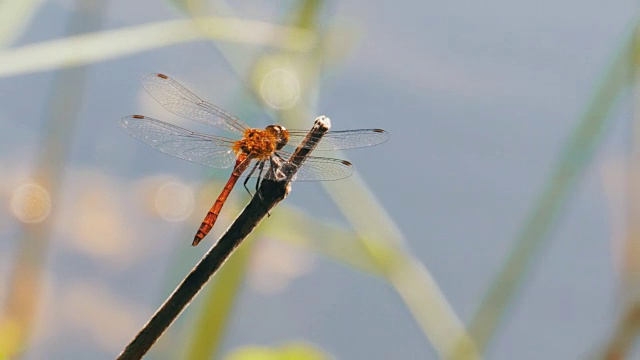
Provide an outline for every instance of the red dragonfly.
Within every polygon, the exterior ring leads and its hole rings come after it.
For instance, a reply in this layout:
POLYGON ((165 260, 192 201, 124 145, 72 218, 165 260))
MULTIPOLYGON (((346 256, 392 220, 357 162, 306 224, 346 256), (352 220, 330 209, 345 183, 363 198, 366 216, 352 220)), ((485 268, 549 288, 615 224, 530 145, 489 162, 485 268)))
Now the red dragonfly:
MULTIPOLYGON (((142 82, 147 92, 167 110, 182 117, 222 129, 234 135, 237 139, 194 132, 162 121, 141 115, 134 115, 121 119, 120 124, 129 135, 166 154, 214 168, 225 168, 234 167, 231 176, 216 201, 207 214, 195 236, 192 245, 196 246, 211 230, 226 200, 240 176, 247 176, 243 186, 251 194, 246 185, 251 177, 256 177, 256 192, 261 179, 266 179, 279 181, 286 178, 280 170, 281 164, 292 155, 288 148, 295 149, 307 135, 308 131, 300 130, 288 130, 279 125, 270 125, 263 129, 251 128, 234 115, 201 99, 179 83, 163 74, 150 74, 143 77, 142 82)), ((389 140, 389 133, 380 129, 360 129, 356 130, 334 131, 327 132, 313 150, 336 150, 372 146, 389 140)), ((353 174, 353 165, 346 160, 308 156, 293 180, 302 181, 319 181, 343 179, 353 174)))

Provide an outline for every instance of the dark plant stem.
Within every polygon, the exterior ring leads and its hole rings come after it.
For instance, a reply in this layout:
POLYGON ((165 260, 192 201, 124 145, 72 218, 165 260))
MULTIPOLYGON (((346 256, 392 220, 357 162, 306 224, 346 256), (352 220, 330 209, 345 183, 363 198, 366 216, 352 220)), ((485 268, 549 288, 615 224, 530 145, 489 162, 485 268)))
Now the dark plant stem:
MULTIPOLYGON (((284 199, 290 191, 290 180, 285 181, 277 181, 263 180, 258 192, 215 245, 209 250, 201 260, 185 278, 116 359, 140 359, 150 348, 193 299, 206 283, 220 268, 233 252, 275 205, 284 199)), ((329 130, 330 122, 328 118, 319 117, 305 139, 286 163, 282 164, 283 169, 291 179, 323 135, 329 130)))

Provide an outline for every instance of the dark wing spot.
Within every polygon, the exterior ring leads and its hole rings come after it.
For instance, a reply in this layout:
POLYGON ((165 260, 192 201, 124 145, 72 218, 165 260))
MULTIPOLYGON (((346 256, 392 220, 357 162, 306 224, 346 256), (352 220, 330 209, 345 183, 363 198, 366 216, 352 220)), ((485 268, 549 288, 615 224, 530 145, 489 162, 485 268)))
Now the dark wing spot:
POLYGON ((159 77, 163 79, 168 79, 168 76, 167 76, 163 74, 156 74, 158 78, 159 77))
POLYGON ((343 160, 341 160, 342 164, 346 165, 347 166, 352 166, 352 165, 349 161, 343 160))
POLYGON ((145 117, 146 116, 138 115, 132 115, 131 118, 140 119, 144 119, 145 117))
POLYGON ((385 130, 381 129, 373 129, 374 132, 382 133, 386 132, 385 130))

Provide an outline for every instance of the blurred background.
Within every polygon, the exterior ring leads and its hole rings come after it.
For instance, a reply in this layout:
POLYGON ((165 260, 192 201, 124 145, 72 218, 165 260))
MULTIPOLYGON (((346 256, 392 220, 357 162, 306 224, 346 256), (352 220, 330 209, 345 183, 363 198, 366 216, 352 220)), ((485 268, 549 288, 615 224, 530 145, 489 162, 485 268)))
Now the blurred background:
POLYGON ((634 342, 640 327, 640 161, 636 73, 636 3, 565 0, 531 2, 335 1, 236 1, 10 0, 0 3, 0 335, 0 359, 114 359, 249 201, 242 188, 235 189, 211 235, 197 248, 189 246, 194 233, 230 174, 164 155, 129 137, 118 125, 119 118, 140 113, 198 131, 218 132, 168 113, 145 92, 139 81, 142 74, 165 72, 208 101, 230 111, 255 128, 278 122, 289 128, 308 129, 319 114, 332 118, 332 130, 383 128, 391 133, 391 140, 380 146, 327 155, 350 160, 358 172, 349 179, 327 183, 294 183, 292 193, 261 224, 152 349, 147 359, 259 358, 356 359, 522 359, 639 358, 634 342))

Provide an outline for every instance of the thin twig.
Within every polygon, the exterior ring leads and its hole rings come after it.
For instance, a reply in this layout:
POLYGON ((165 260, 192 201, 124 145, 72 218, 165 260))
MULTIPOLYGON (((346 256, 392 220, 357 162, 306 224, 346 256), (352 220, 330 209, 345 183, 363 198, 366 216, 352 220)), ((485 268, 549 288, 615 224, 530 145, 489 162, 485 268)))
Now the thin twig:
POLYGON ((328 118, 322 116, 317 118, 310 132, 288 161, 282 164, 281 170, 287 175, 287 181, 276 181, 264 180, 257 193, 225 233, 185 278, 116 359, 140 359, 193 299, 205 284, 227 260, 233 252, 275 205, 284 199, 290 191, 290 181, 318 142, 330 128, 330 122, 328 118))

